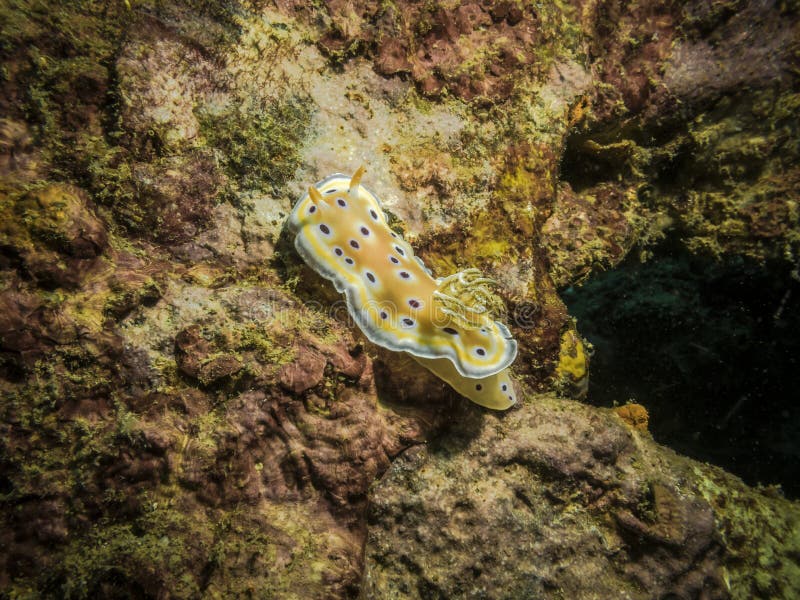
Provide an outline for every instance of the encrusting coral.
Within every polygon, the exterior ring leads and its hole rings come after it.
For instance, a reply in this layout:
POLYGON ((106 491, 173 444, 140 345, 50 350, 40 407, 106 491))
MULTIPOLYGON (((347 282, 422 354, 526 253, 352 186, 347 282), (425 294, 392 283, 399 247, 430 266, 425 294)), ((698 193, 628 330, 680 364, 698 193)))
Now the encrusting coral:
POLYGON ((647 431, 649 417, 647 409, 641 404, 631 403, 614 408, 614 411, 627 425, 636 430, 641 431, 647 431))

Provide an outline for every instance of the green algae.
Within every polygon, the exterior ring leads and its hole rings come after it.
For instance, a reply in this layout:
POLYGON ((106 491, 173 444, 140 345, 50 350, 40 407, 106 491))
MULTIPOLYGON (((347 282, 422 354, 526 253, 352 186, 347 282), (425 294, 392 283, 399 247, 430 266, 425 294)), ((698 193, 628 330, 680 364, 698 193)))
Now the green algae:
POLYGON ((200 515, 186 512, 172 502, 170 497, 158 497, 144 492, 140 497, 141 513, 131 521, 121 522, 105 519, 90 528, 84 536, 67 545, 57 567, 47 577, 44 588, 68 598, 89 598, 106 593, 128 593, 132 597, 148 593, 147 588, 166 587, 178 598, 190 598, 199 596, 202 581, 198 573, 192 573, 188 565, 195 562, 197 553, 207 553, 211 542, 211 535, 197 526, 196 518, 200 515))
POLYGON ((289 95, 271 99, 259 105, 254 101, 235 102, 221 111, 215 111, 208 107, 200 108, 197 112, 202 132, 208 144, 220 153, 225 171, 235 184, 227 193, 232 194, 241 189, 261 189, 277 193, 292 176, 300 163, 299 150, 311 117, 310 103, 307 98, 289 95))
MULTIPOLYGON (((176 486, 176 480, 191 488, 193 484, 182 481, 188 465, 210 477, 229 467, 222 447, 237 435, 228 420, 224 403, 191 417, 166 411, 156 431, 172 440, 181 451, 174 457, 174 479, 133 484, 118 476, 99 488, 106 469, 128 454, 135 457, 150 451, 147 417, 117 402, 103 420, 78 416, 65 420, 59 414, 63 407, 88 396, 102 395, 110 375, 77 349, 62 352, 69 376, 65 381, 59 361, 39 362, 27 384, 0 402, 2 420, 30 433, 2 456, 12 480, 12 492, 0 496, 2 505, 19 507, 25 498, 46 496, 71 498, 69 510, 79 516, 89 504, 102 515, 91 523, 69 521, 69 537, 52 547, 48 555, 41 557, 40 575, 15 578, 6 591, 13 597, 39 597, 90 598, 108 594, 149 595, 166 588, 177 598, 193 598, 203 593, 215 596, 274 593, 291 598, 300 585, 307 590, 324 590, 324 573, 330 573, 329 563, 318 556, 345 552, 343 542, 330 532, 321 535, 315 508, 264 505, 245 509, 232 507, 211 509, 197 504, 190 493, 176 486), (271 568, 278 562, 281 571, 271 568)), ((247 332, 223 334, 235 348, 240 343, 270 355, 276 348, 286 349, 286 344, 273 346, 251 326, 247 332)), ((14 513, 4 512, 3 521, 14 513)))
POLYGON ((150 305, 159 299, 163 294, 163 286, 155 278, 148 276, 142 281, 137 281, 129 285, 120 281, 113 282, 110 288, 110 293, 103 304, 103 313, 117 319, 121 318, 137 307, 150 305))
POLYGON ((294 359, 294 353, 266 331, 262 324, 254 323, 247 323, 238 333, 238 339, 234 347, 239 350, 243 351, 252 350, 260 362, 276 365, 286 364, 290 362, 294 359))
MULTIPOLYGON (((237 30, 234 20, 235 7, 201 0, 188 0, 167 5, 151 0, 101 3, 85 0, 67 4, 36 0, 15 0, 0 7, 0 20, 8 24, 0 36, 0 52, 10 93, 9 115, 32 124, 42 172, 54 180, 76 183, 90 191, 94 200, 109 211, 126 230, 143 233, 153 228, 153 202, 144 194, 134 175, 135 148, 123 137, 120 116, 120 101, 115 61, 131 27, 149 15, 156 19, 194 12, 194 17, 178 23, 193 23, 204 18, 211 19, 211 25, 192 32, 215 49, 233 41, 237 30)), ((153 130, 154 142, 158 145, 158 132, 153 130)))
POLYGON ((800 247, 800 223, 796 182, 800 177, 796 165, 800 150, 797 143, 797 125, 790 113, 797 104, 796 93, 768 89, 720 99, 688 120, 688 125, 669 122, 650 123, 633 120, 595 132, 578 131, 567 140, 562 175, 576 191, 590 190, 600 185, 615 185, 636 190, 626 208, 626 215, 644 258, 651 256, 647 247, 664 239, 665 229, 677 232, 692 253, 718 259, 733 255, 762 260, 776 258, 794 261, 800 247))
POLYGON ((14 112, 36 125, 36 137, 57 177, 73 176, 72 161, 83 154, 79 151, 74 153, 73 143, 85 131, 99 132, 95 118, 105 100, 110 65, 123 29, 125 10, 121 3, 113 2, 106 7, 90 1, 79 1, 68 5, 36 0, 24 0, 4 4, 0 20, 10 24, 0 39, 5 64, 13 76, 14 91, 21 101, 14 112))
POLYGON ((781 558, 796 555, 800 549, 800 521, 792 504, 768 488, 749 490, 731 480, 730 476, 715 468, 694 466, 693 471, 696 489, 715 510, 715 520, 727 547, 726 568, 728 585, 733 598, 771 597, 776 598, 787 598, 800 587, 800 565, 795 561, 781 558))
MULTIPOLYGON (((89 351, 93 341, 83 347, 60 348, 35 366, 31 381, 2 402, 4 421, 27 424, 6 459, 12 466, 11 495, 3 498, 4 507, 22 503, 21 495, 50 494, 67 500, 68 538, 52 542, 47 555, 35 557, 42 573, 16 579, 10 594, 86 598, 108 595, 153 595, 164 588, 177 598, 273 593, 282 597, 304 594, 323 596, 338 559, 352 554, 333 524, 322 527, 316 500, 305 506, 239 510, 199 507, 192 502, 192 493, 177 488, 171 474, 166 482, 158 465, 148 479, 134 483, 108 473, 111 465, 166 460, 147 456, 155 451, 148 439, 148 416, 117 386, 120 375, 89 364, 103 356, 89 351), (262 510, 262 521, 247 517, 262 510)), ((180 169, 184 164, 165 140, 166 134, 156 128, 141 149, 121 137, 113 57, 123 26, 107 35, 112 45, 97 49, 98 61, 74 60, 40 66, 31 73, 30 110, 36 121, 49 179, 79 182, 121 230, 144 235, 161 225, 151 218, 159 206, 146 195, 134 174, 138 162, 180 169), (91 72, 98 91, 71 116, 59 113, 59 101, 71 101, 85 75, 91 72), (85 121, 68 121, 81 112, 91 116, 85 121)), ((188 477, 189 466, 200 468, 202 482, 227 475, 231 460, 226 442, 237 433, 226 417, 226 404, 266 370, 263 380, 274 381, 274 369, 295 359, 290 339, 312 332, 323 343, 337 341, 342 333, 320 314, 298 310, 284 313, 285 332, 271 332, 257 323, 213 332, 217 350, 200 361, 207 365, 220 358, 255 359, 230 384, 214 390, 213 408, 188 419, 154 403, 165 419, 157 430, 171 442, 187 440, 174 478, 188 477), (177 435, 177 425, 186 431, 184 439, 177 435)), ((228 194, 248 187, 278 193, 299 164, 299 147, 311 119, 305 98, 298 96, 266 105, 255 105, 213 113, 199 108, 203 139, 196 142, 215 151, 231 183, 228 194)), ((69 321, 79 321, 91 335, 104 332, 104 316, 121 319, 134 307, 154 301, 167 290, 155 277, 146 277, 142 285, 114 284, 90 303, 87 298, 53 292, 50 309, 68 311, 69 321)), ((23 219, 10 244, 19 248, 19 236, 29 236, 31 246, 44 242, 61 251, 65 246, 57 222, 37 221, 29 229, 23 219)), ((178 375, 176 363, 167 357, 151 361, 159 393, 193 388, 178 375)), ((328 372, 318 391, 330 402, 339 399, 341 382, 328 372)), ((312 406, 312 412, 325 417, 332 411, 326 406, 312 406)))
POLYGON ((23 498, 27 495, 70 494, 83 488, 97 464, 117 455, 118 426, 113 418, 108 421, 91 421, 78 415, 71 419, 64 419, 62 415, 65 406, 75 406, 105 392, 111 386, 112 376, 106 368, 98 365, 96 357, 79 348, 68 347, 47 360, 37 362, 25 384, 4 394, 0 409, 4 422, 16 424, 22 434, 14 445, 6 447, 6 460, 15 466, 16 475, 13 479, 13 490, 6 501, 23 498))

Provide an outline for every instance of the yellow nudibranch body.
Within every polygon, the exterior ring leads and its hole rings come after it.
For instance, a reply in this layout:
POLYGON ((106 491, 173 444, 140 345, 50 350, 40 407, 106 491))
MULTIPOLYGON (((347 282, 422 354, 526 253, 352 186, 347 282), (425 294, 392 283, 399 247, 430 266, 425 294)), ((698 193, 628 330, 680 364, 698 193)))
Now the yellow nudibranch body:
POLYGON ((319 274, 332 281, 337 290, 345 294, 349 313, 370 341, 391 350, 408 352, 423 365, 473 402, 494 409, 507 409, 517 401, 508 368, 516 357, 517 345, 506 326, 494 320, 488 306, 493 298, 486 285, 490 282, 472 268, 446 278, 435 279, 407 242, 390 228, 378 197, 361 184, 362 168, 351 178, 341 174, 332 175, 313 186, 296 204, 289 218, 289 225, 295 235, 295 247, 302 258, 319 274))

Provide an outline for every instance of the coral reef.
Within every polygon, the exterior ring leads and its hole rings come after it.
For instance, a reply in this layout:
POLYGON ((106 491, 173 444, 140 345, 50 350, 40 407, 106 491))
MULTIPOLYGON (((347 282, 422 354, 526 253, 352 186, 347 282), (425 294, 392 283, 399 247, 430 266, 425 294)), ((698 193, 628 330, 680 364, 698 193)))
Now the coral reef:
MULTIPOLYGON (((589 242, 580 247, 568 233, 550 236, 549 251, 554 263, 575 265, 567 272, 553 271, 560 286, 585 278, 588 263, 607 268, 617 263, 634 241, 649 243, 674 230, 693 253, 714 256, 737 255, 761 260, 775 258, 794 261, 797 251, 798 130, 792 107, 797 103, 797 37, 796 6, 739 2, 705 3, 697 1, 678 9, 671 3, 632 5, 625 9, 610 3, 598 9, 596 31, 610 34, 593 38, 604 45, 596 64, 600 79, 567 142, 561 176, 575 193, 560 194, 555 205, 577 218, 566 227, 579 234, 579 220, 591 219, 583 205, 600 201, 606 204, 598 230, 578 238, 589 242), (576 250, 580 257, 565 258, 576 250), (618 23, 608 32, 611 20, 618 23)), ((557 233, 565 228, 561 218, 550 226, 557 233)))
POLYGON ((748 564, 776 551, 774 544, 790 543, 800 524, 797 512, 782 513, 788 502, 762 495, 740 498, 741 483, 716 469, 691 463, 662 452, 647 436, 625 427, 609 414, 541 395, 524 411, 514 411, 506 417, 464 415, 448 433, 425 447, 407 451, 372 490, 364 594, 366 598, 535 597, 721 598, 790 597, 796 588, 797 564, 790 561, 776 572, 765 564, 751 570, 737 569, 739 558, 748 564), (751 528, 755 521, 765 527, 765 536, 754 536, 751 528), (748 547, 746 540, 756 540, 757 547, 748 547))
MULTIPOLYGON (((616 388, 617 413, 582 403, 592 368, 607 356, 568 311, 558 292, 633 260, 660 256, 657 241, 666 238, 698 261, 763 261, 788 278, 798 260, 797 2, 475 2, 263 2, 13 0, 0 6, 0 211, 0 597, 278 597, 282 598, 505 597, 797 597, 800 508, 774 488, 752 488, 721 470, 680 456, 652 441, 669 418, 644 400, 650 419, 616 388), (416 362, 374 346, 355 329, 333 290, 297 257, 284 225, 296 199, 329 172, 352 172, 367 163, 371 187, 385 203, 389 227, 405 236, 432 271, 445 275, 476 267, 491 278, 520 352, 511 370, 519 386, 518 406, 501 417, 470 404, 416 362)), ((604 317, 646 313, 653 323, 676 307, 659 295, 652 305, 597 303, 604 317)), ((766 421, 791 456, 791 422, 777 403, 766 421)), ((652 361, 640 338, 624 354, 652 361)), ((792 311, 790 292, 777 308, 792 311)))
POLYGON ((462 2, 432 2, 422 3, 403 1, 389 4, 366 1, 346 3, 334 0, 324 3, 325 30, 318 43, 325 53, 339 61, 358 54, 368 55, 374 62, 376 71, 384 75, 409 75, 423 94, 430 97, 451 94, 467 100, 506 98, 512 93, 521 72, 546 72, 552 61, 579 34, 572 14, 577 11, 565 3, 534 5, 506 0, 462 2))

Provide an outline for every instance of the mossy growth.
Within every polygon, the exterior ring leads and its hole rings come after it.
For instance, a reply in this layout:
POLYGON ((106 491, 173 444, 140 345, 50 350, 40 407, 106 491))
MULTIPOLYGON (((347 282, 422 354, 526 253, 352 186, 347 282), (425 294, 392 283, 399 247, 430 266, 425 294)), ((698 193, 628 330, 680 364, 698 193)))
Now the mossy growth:
POLYGON ((108 207, 110 214, 128 230, 145 231, 153 226, 147 215, 151 211, 133 174, 131 148, 125 148, 120 120, 116 60, 130 27, 141 26, 142 18, 174 23, 179 31, 204 46, 213 55, 235 39, 237 28, 234 16, 239 8, 238 2, 221 4, 203 0, 183 0, 166 4, 157 0, 115 0, 104 3, 87 0, 66 3, 47 0, 13 0, 0 6, 0 70, 6 94, 0 101, 0 111, 13 121, 27 123, 33 137, 38 174, 51 180, 74 183, 90 192, 99 205, 108 207))
POLYGON ((727 573, 727 581, 733 598, 790 598, 800 587, 800 566, 797 561, 785 557, 797 556, 800 551, 800 523, 796 507, 769 488, 763 488, 758 491, 748 489, 717 468, 695 465, 691 467, 694 477, 694 485, 699 493, 714 509, 716 523, 724 540, 727 549, 725 565, 727 573))
POLYGON ((578 131, 568 136, 560 175, 577 192, 605 186, 616 186, 623 190, 637 189, 637 194, 628 204, 626 214, 644 259, 650 256, 649 248, 664 238, 665 228, 677 231, 693 254, 719 259, 735 255, 761 260, 777 258, 795 262, 800 251, 800 222, 797 160, 800 155, 795 114, 799 102, 795 91, 771 88, 724 96, 695 114, 683 113, 654 124, 631 120, 605 126, 597 131, 578 131))
MULTIPOLYGON (((202 400, 193 400, 192 415, 162 407, 157 422, 114 397, 113 382, 116 377, 83 347, 65 344, 35 365, 26 383, 4 388, 0 398, 0 423, 15 424, 11 430, 0 426, 4 437, 1 459, 4 472, 0 482, 0 528, 18 527, 21 519, 32 519, 36 537, 51 536, 45 545, 37 544, 27 559, 36 565, 11 573, 0 594, 13 598, 155 597, 166 590, 175 598, 219 597, 271 594, 288 597, 301 588, 318 597, 327 587, 323 576, 339 568, 338 563, 321 557, 346 555, 345 542, 330 534, 321 535, 315 501, 307 508, 295 503, 288 505, 209 506, 200 502, 183 476, 188 469, 200 469, 203 481, 227 475, 231 459, 226 443, 238 435, 223 406, 210 407, 202 400), (166 473, 156 466, 156 477, 139 478, 136 470, 169 461, 173 469, 166 473), (163 439, 167 450, 155 449, 149 439, 163 439)), ((231 345, 251 345, 273 357, 269 344, 252 329, 230 338, 231 345)), ((163 390, 161 394, 180 394, 180 390, 163 390)), ((19 555, 20 543, 11 550, 19 555)))
POLYGON ((42 148, 54 178, 72 180, 81 175, 74 170, 85 162, 80 159, 84 149, 76 140, 87 134, 101 136, 105 108, 108 103, 114 56, 130 15, 122 2, 98 3, 86 0, 66 4, 42 0, 18 0, 2 5, 0 20, 5 24, 0 35, 0 50, 5 71, 8 75, 6 83, 10 98, 9 116, 34 124, 36 144, 42 148))
POLYGON ((209 106, 200 107, 196 112, 207 144, 219 152, 222 164, 230 180, 228 194, 234 196, 239 190, 256 189, 277 193, 293 175, 300 162, 300 147, 311 118, 311 102, 297 94, 258 102, 252 99, 230 105, 216 111, 209 106))
POLYGON ((796 260, 800 245, 800 217, 797 207, 800 197, 797 192, 800 175, 797 165, 800 148, 796 140, 798 131, 796 119, 790 116, 798 103, 797 94, 787 92, 782 94, 771 89, 741 97, 723 99, 708 111, 699 115, 690 123, 682 150, 669 164, 668 175, 677 175, 671 183, 662 187, 665 194, 658 200, 674 203, 686 197, 685 189, 690 188, 687 203, 677 205, 677 217, 692 235, 686 244, 694 253, 719 256, 737 253, 757 259, 780 257, 796 260))
POLYGON ((298 331, 287 332, 281 323, 275 324, 260 322, 247 322, 245 323, 228 323, 224 330, 219 330, 213 333, 214 346, 219 348, 228 353, 252 353, 258 362, 267 365, 278 366, 292 361, 294 357, 290 342, 292 337, 298 331))
POLYGON ((536 12, 543 36, 543 42, 539 46, 539 51, 537 57, 542 66, 548 68, 555 60, 572 58, 584 55, 581 47, 585 40, 585 35, 581 27, 577 8, 569 3, 558 0, 554 2, 539 3, 536 7, 536 12))
POLYGON ((255 323, 247 323, 238 332, 238 339, 235 346, 239 350, 244 351, 251 350, 255 352, 260 362, 268 364, 279 365, 285 364, 292 361, 294 357, 294 353, 282 343, 276 343, 276 340, 265 330, 261 324, 255 323))
POLYGON ((86 534, 71 541, 63 550, 57 565, 42 577, 37 586, 40 590, 66 598, 119 597, 148 597, 160 589, 169 589, 176 598, 198 597, 202 583, 200 573, 194 572, 190 565, 198 565, 197 556, 207 554, 212 542, 211 532, 196 525, 204 520, 200 515, 180 506, 179 498, 161 491, 161 495, 148 492, 140 494, 137 500, 141 510, 135 519, 118 522, 109 518, 103 518, 89 529, 86 534))
MULTIPOLYGON (((96 466, 117 456, 116 442, 119 431, 114 417, 104 420, 91 420, 77 414, 72 418, 64 419, 65 413, 106 394, 113 378, 107 368, 97 364, 97 357, 81 347, 69 345, 34 366, 26 383, 1 395, 0 412, 3 422, 15 423, 14 442, 5 448, 5 460, 14 467, 11 490, 5 501, 13 502, 28 495, 70 495, 76 490, 84 489, 96 466)), ((111 407, 102 399, 94 405, 96 411, 111 413, 111 407)))
POLYGON ((112 283, 110 293, 103 304, 103 314, 119 319, 135 308, 141 305, 150 306, 162 296, 162 286, 153 277, 147 277, 142 281, 136 281, 129 285, 119 282, 112 283))

